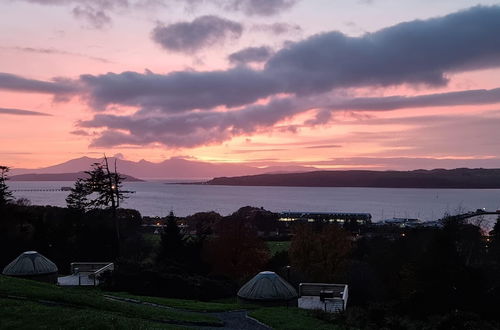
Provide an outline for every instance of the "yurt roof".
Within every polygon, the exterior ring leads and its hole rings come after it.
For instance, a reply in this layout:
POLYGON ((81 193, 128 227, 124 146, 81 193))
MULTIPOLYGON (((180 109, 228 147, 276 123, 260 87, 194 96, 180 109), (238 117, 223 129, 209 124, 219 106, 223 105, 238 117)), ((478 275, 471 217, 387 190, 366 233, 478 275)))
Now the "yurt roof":
POLYGON ((57 266, 51 261, 42 255, 35 251, 28 251, 23 253, 5 267, 2 273, 5 275, 16 276, 41 275, 59 272, 57 266))
POLYGON ((237 293, 238 297, 249 300, 266 301, 285 301, 297 298, 297 293, 294 287, 293 287, 276 273, 268 271, 265 271, 258 274, 245 284, 240 289, 237 293))

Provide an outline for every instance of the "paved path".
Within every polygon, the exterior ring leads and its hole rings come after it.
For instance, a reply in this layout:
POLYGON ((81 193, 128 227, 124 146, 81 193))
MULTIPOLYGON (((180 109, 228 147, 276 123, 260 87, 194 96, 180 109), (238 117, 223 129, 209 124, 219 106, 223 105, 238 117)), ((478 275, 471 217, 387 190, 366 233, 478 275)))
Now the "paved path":
POLYGON ((246 310, 242 311, 223 312, 217 313, 206 313, 212 315, 218 318, 224 322, 224 327, 199 327, 199 329, 210 330, 222 329, 233 330, 266 330, 273 329, 266 325, 248 316, 248 314, 246 310))

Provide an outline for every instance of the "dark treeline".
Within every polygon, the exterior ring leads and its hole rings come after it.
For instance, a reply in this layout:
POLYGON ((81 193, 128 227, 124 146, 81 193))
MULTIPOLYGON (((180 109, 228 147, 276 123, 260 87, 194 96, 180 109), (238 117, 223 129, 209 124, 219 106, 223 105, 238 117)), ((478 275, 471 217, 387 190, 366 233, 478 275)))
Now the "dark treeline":
POLYGON ((500 220, 497 221, 493 231, 486 237, 478 226, 451 217, 443 221, 443 227, 399 228, 387 227, 385 231, 378 229, 373 233, 368 229, 358 237, 333 226, 320 228, 307 225, 296 229, 290 251, 290 258, 295 270, 299 272, 297 280, 325 281, 349 284, 349 308, 339 317, 329 319, 334 323, 360 329, 498 329, 500 318, 498 311, 500 304, 500 220))
POLYGON ((116 239, 113 217, 110 210, 100 209, 86 211, 64 208, 20 205, 9 203, 0 207, 0 263, 4 266, 24 250, 36 250, 53 260, 63 273, 69 271, 69 263, 75 261, 114 261, 118 267, 105 284, 107 290, 119 290, 138 294, 200 299, 210 299, 234 296, 238 287, 257 272, 264 270, 276 271, 295 285, 301 282, 328 282, 349 284, 349 306, 346 312, 336 317, 320 315, 335 324, 364 329, 448 329, 457 324, 468 324, 471 329, 495 329, 499 321, 498 307, 500 303, 500 221, 496 224, 490 236, 485 236, 480 227, 455 219, 445 220, 443 227, 406 228, 368 229, 352 231, 334 224, 304 223, 293 226, 290 249, 271 255, 267 245, 259 236, 273 231, 272 223, 276 223, 277 215, 259 208, 245 207, 226 217, 213 212, 199 213, 182 219, 170 214, 162 220, 165 225, 158 236, 148 232, 141 226, 144 222, 138 211, 118 209, 116 215, 119 221, 120 241, 116 239))

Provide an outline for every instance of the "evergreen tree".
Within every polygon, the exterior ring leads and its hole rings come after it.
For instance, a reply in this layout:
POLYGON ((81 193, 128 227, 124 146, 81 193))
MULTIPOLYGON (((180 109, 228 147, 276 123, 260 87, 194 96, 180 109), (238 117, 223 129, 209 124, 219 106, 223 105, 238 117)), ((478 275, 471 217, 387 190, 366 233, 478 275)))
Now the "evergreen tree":
POLYGON ((13 196, 6 183, 8 179, 7 174, 9 172, 10 168, 5 166, 0 166, 0 206, 2 206, 12 201, 13 196))
POLYGON ((82 211, 86 211, 90 204, 90 202, 87 197, 90 194, 89 189, 84 179, 78 178, 66 199, 67 207, 71 209, 74 209, 82 211))
POLYGON ((171 211, 167 218, 166 225, 161 235, 160 248, 158 256, 158 262, 173 262, 178 264, 183 262, 183 260, 185 249, 185 244, 184 237, 177 223, 176 217, 172 211, 171 211))

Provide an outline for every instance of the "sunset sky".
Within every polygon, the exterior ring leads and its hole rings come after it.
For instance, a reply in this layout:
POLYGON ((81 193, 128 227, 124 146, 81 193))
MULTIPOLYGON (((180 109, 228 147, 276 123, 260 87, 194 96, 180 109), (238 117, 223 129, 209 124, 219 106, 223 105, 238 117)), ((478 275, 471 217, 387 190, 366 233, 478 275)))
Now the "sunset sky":
POLYGON ((0 0, 0 165, 29 168, 48 166, 78 157, 122 154, 125 159, 159 162, 174 156, 213 162, 240 162, 260 166, 295 164, 329 168, 399 169, 473 167, 500 167, 500 2, 494 1, 437 0, 40 0, 0 0))

